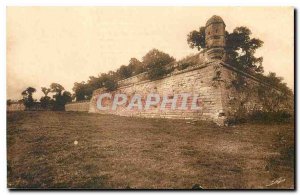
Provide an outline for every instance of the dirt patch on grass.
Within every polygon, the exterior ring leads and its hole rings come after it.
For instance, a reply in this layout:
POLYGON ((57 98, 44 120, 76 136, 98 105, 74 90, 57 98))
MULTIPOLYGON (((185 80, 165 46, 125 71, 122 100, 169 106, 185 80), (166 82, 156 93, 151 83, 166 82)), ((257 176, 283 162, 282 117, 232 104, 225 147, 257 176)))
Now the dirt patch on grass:
POLYGON ((200 186, 206 189, 228 189, 275 188, 294 189, 294 124, 271 125, 255 124, 245 124, 232 127, 220 127, 208 122, 188 123, 184 120, 150 119, 132 118, 110 115, 64 112, 16 112, 7 114, 8 174, 8 188, 92 188, 119 189, 132 188, 155 189, 190 189, 194 186, 200 186), (76 146, 73 141, 79 141, 76 146))

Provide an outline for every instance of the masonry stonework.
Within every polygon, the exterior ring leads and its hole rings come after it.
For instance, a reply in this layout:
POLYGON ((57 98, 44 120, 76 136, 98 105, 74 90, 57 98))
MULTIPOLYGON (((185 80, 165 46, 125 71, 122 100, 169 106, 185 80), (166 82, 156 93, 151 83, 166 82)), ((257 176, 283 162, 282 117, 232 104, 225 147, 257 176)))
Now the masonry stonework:
POLYGON ((65 110, 68 111, 74 111, 83 112, 87 112, 89 111, 89 107, 90 101, 80 101, 82 102, 78 102, 70 103, 65 105, 65 110))
MULTIPOLYGON (((220 119, 219 114, 222 110, 221 93, 220 89, 212 86, 212 80, 214 73, 213 65, 204 65, 196 67, 194 70, 183 71, 159 80, 153 81, 146 80, 125 86, 121 86, 111 94, 121 93, 126 94, 131 97, 135 94, 142 94, 142 101, 146 99, 146 95, 152 93, 159 94, 161 97, 166 95, 171 99, 176 94, 189 93, 193 95, 198 95, 199 98, 197 103, 200 108, 199 110, 192 110, 190 109, 186 110, 176 109, 172 110, 170 109, 160 110, 160 104, 153 106, 148 110, 129 110, 125 107, 129 102, 123 106, 119 106, 115 111, 111 110, 98 110, 96 104, 99 94, 103 93, 103 90, 94 91, 93 97, 91 100, 89 112, 93 112, 107 114, 113 114, 125 116, 155 117, 166 118, 195 119, 212 119, 216 121, 220 119)), ((192 102, 190 97, 187 103, 187 107, 190 107, 192 102)), ((180 105, 182 100, 179 98, 176 105, 180 105)))
MULTIPOLYGON (((177 94, 187 93, 198 96, 197 104, 200 109, 196 110, 189 109, 185 110, 179 109, 161 109, 159 104, 152 106, 149 110, 127 109, 129 100, 123 105, 118 106, 115 111, 111 109, 105 110, 99 110, 97 107, 97 101, 100 95, 107 92, 106 89, 101 88, 94 91, 88 106, 86 102, 77 104, 68 104, 65 110, 74 111, 88 111, 92 113, 111 114, 125 116, 163 118, 207 120, 213 121, 219 124, 223 124, 229 118, 235 115, 241 107, 245 108, 245 112, 250 113, 254 111, 264 109, 264 104, 259 95, 258 89, 262 86, 267 90, 273 90, 277 93, 276 89, 269 85, 263 82, 255 76, 240 71, 230 65, 224 63, 225 55, 224 49, 225 45, 225 24, 221 17, 214 16, 208 20, 206 27, 206 42, 207 48, 198 54, 198 63, 195 65, 180 71, 175 68, 173 72, 161 79, 153 81, 147 80, 147 73, 143 73, 118 82, 118 86, 117 90, 110 92, 113 98, 105 100, 107 104, 111 104, 115 94, 126 94, 129 98, 136 94, 140 94, 144 105, 147 94, 155 93, 161 96, 166 96, 171 99, 177 94), (232 82, 238 77, 241 77, 247 81, 247 89, 248 93, 238 91, 231 86, 232 82)), ((180 97, 177 101, 177 106, 183 103, 180 97)), ((278 108, 286 109, 286 105, 279 105, 278 108)), ((188 99, 187 107, 191 106, 191 99, 188 99)))
POLYGON ((229 65, 222 62, 220 65, 221 79, 220 87, 222 88, 222 100, 225 116, 228 118, 226 119, 235 117, 242 112, 246 114, 250 114, 256 111, 262 111, 271 112, 284 111, 287 113, 293 114, 294 110, 294 98, 287 95, 283 95, 283 93, 275 87, 255 76, 241 71, 232 66, 229 65), (240 90, 236 89, 231 83, 239 78, 244 80, 244 89, 240 90))
POLYGON ((7 111, 24 111, 25 109, 25 107, 23 103, 19 102, 15 102, 13 103, 9 104, 11 105, 7 105, 7 111))

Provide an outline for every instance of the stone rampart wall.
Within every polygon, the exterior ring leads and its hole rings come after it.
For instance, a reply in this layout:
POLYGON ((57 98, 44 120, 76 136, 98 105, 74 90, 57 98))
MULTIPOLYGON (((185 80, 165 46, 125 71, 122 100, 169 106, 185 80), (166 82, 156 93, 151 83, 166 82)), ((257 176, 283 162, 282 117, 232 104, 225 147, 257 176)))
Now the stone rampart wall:
MULTIPOLYGON (((135 94, 140 94, 144 105, 147 94, 154 93, 159 94, 161 97, 167 95, 170 99, 174 97, 175 94, 188 93, 199 96, 197 104, 200 108, 199 110, 194 110, 190 109, 184 110, 176 109, 174 110, 170 109, 160 110, 160 104, 157 106, 153 106, 148 110, 142 110, 137 109, 133 110, 129 110, 125 107, 130 103, 128 101, 124 106, 120 106, 115 110, 110 109, 106 110, 99 110, 97 107, 97 101, 100 94, 105 92, 102 90, 95 90, 91 102, 89 112, 107 114, 113 114, 125 116, 151 117, 166 118, 194 119, 201 120, 212 120, 216 121, 220 120, 220 115, 223 111, 222 107, 221 94, 220 88, 214 87, 212 84, 212 80, 214 76, 215 72, 213 64, 205 65, 203 64, 191 70, 187 70, 179 72, 175 72, 171 75, 159 80, 151 81, 148 80, 139 82, 125 86, 120 87, 115 91, 111 92, 112 94, 121 93, 125 94, 129 97, 131 97, 135 94)), ((179 108, 183 100, 179 98, 177 101, 177 105, 179 108)), ((192 102, 190 97, 186 107, 190 108, 192 102)), ((112 104, 112 100, 107 100, 106 105, 112 104)))
POLYGON ((65 110, 68 111, 84 112, 88 112, 89 111, 89 107, 90 101, 83 101, 79 102, 73 102, 65 105, 65 110))

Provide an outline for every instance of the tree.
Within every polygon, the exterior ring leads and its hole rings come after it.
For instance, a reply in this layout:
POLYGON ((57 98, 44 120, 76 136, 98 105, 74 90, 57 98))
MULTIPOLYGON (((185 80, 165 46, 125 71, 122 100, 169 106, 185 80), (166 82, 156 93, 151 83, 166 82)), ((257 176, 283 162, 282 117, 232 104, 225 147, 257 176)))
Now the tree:
POLYGON ((195 47, 200 51, 205 48, 205 27, 201 27, 200 26, 199 31, 193 30, 195 31, 191 31, 188 35, 187 41, 190 47, 191 48, 195 48, 195 47))
POLYGON ((12 104, 12 100, 10 99, 8 99, 6 104, 8 105, 6 106, 10 106, 12 104))
POLYGON ((21 93, 23 97, 23 104, 25 105, 26 109, 31 109, 34 104, 35 101, 37 101, 33 99, 33 93, 37 92, 36 91, 36 89, 32 87, 29 87, 21 93))
POLYGON ((88 81, 86 85, 91 87, 92 89, 91 91, 87 91, 90 92, 90 94, 92 94, 92 90, 97 89, 103 87, 103 79, 101 75, 98 75, 98 77, 90 76, 88 81))
POLYGON ((45 96, 49 96, 48 95, 51 91, 51 89, 50 88, 42 87, 41 89, 45 96))
POLYGON ((109 71, 108 73, 103 73, 97 77, 90 77, 90 81, 89 79, 88 84, 91 84, 93 90, 104 87, 109 91, 112 91, 116 89, 117 87, 117 83, 118 77, 117 73, 113 71, 109 71))
POLYGON ((136 75, 141 73, 145 71, 145 65, 137 59, 135 58, 131 58, 128 65, 129 66, 132 73, 132 75, 136 75))
POLYGON ((227 32, 226 35, 226 46, 225 48, 227 56, 227 61, 228 63, 236 66, 237 68, 250 72, 262 73, 264 71, 262 66, 263 58, 261 57, 255 57, 255 53, 257 49, 261 47, 263 45, 263 41, 260 40, 256 38, 250 38, 251 32, 247 27, 238 27, 234 29, 233 33, 228 34, 227 32))
POLYGON ((135 58, 131 58, 128 65, 123 65, 116 71, 118 79, 119 80, 125 79, 136 75, 145 71, 144 64, 135 58))
POLYGON ((124 79, 131 77, 133 75, 133 71, 132 71, 130 66, 128 66, 122 65, 117 71, 118 78, 121 80, 124 79))
POLYGON ((74 83, 74 87, 72 89, 74 92, 74 94, 76 101, 80 101, 88 99, 89 95, 90 95, 87 91, 87 90, 90 85, 86 84, 84 81, 79 83, 77 82, 74 83))
MULTIPOLYGON (((165 75, 170 70, 167 70, 166 65, 170 63, 175 61, 175 59, 167 54, 160 51, 156 49, 153 49, 146 54, 143 58, 143 62, 142 62, 135 58, 131 58, 128 65, 123 65, 116 71, 110 71, 107 73, 102 73, 96 77, 90 76, 88 81, 79 83, 78 82, 74 83, 72 90, 74 91, 74 96, 77 101, 91 99, 93 91, 99 88, 106 88, 108 92, 117 89, 119 80, 125 79, 141 73, 147 70, 149 74, 149 79, 154 79, 159 78, 165 75)), ((53 91, 57 91, 57 89, 62 90, 59 86, 52 86, 56 89, 53 91)))
POLYGON ((105 87, 108 91, 112 91, 116 89, 118 85, 117 86, 117 82, 119 78, 119 76, 117 72, 110 71, 107 73, 103 73, 100 75, 97 76, 99 77, 90 76, 88 81, 87 82, 75 83, 72 89, 74 92, 74 96, 76 99, 76 101, 87 100, 89 100, 92 96, 93 91, 99 88, 101 88, 105 87))
POLYGON ((168 73, 168 71, 166 67, 166 65, 170 64, 170 63, 175 61, 175 58, 174 58, 168 54, 167 54, 156 49, 151 49, 143 58, 143 63, 145 66, 148 72, 149 79, 152 80, 158 79, 162 77, 168 73))
POLYGON ((112 71, 110 71, 106 74, 101 74, 102 87, 105 87, 108 91, 112 91, 116 89, 117 89, 117 80, 116 73, 112 71))
POLYGON ((170 63, 175 61, 175 59, 167 54, 160 51, 156 49, 153 49, 145 55, 142 62, 135 58, 131 58, 128 65, 123 65, 116 71, 110 71, 107 73, 103 73, 97 76, 90 76, 88 81, 79 83, 75 82, 73 87, 74 95, 77 101, 90 99, 94 90, 101 88, 105 88, 109 91, 117 90, 118 85, 118 81, 124 79, 134 76, 143 72, 148 71, 150 79, 154 79, 159 78, 165 75, 169 70, 166 69, 166 65, 170 63))
MULTIPOLYGON (((259 39, 250 37, 252 33, 247 27, 238 27, 234 29, 232 33, 225 32, 225 38, 226 44, 225 48, 226 54, 226 62, 244 71, 258 73, 263 73, 263 68, 262 64, 263 58, 261 57, 255 57, 255 51, 263 45, 263 41, 259 39)), ((193 31, 188 34, 187 41, 191 48, 197 48, 200 52, 200 50, 205 49, 205 27, 200 27, 199 31, 193 31)))
POLYGON ((50 88, 42 87, 41 89, 44 94, 44 96, 40 98, 41 106, 41 107, 45 109, 45 108, 49 108, 49 105, 50 107, 52 100, 51 102, 51 98, 47 95, 51 92, 51 89, 50 88))
POLYGON ((267 83, 273 85, 271 86, 275 86, 275 90, 274 88, 270 88, 266 89, 266 87, 260 87, 258 90, 258 94, 259 92, 260 99, 265 109, 270 112, 278 111, 283 109, 288 109, 292 111, 294 106, 294 102, 292 97, 293 95, 293 91, 289 88, 287 87, 286 83, 283 82, 283 78, 281 77, 276 76, 276 73, 272 72, 268 72, 270 73, 266 76, 262 76, 261 79, 267 83), (283 105, 284 105, 284 108, 278 106, 283 105))
POLYGON ((64 110, 65 108, 65 104, 72 101, 72 97, 70 92, 66 91, 65 90, 63 86, 57 83, 52 83, 50 86, 50 88, 51 92, 56 93, 53 96, 54 101, 54 105, 53 109, 56 110, 64 110))
POLYGON ((284 95, 291 96, 293 96, 293 91, 288 87, 286 83, 283 82, 283 78, 282 77, 278 77, 275 72, 268 72, 270 73, 266 76, 261 75, 263 80, 267 83, 272 84, 270 85, 276 86, 277 89, 281 91, 284 95))
POLYGON ((50 86, 50 91, 54 93, 58 94, 62 95, 61 94, 64 89, 65 88, 61 85, 57 83, 52 83, 50 86))
POLYGON ((72 101, 72 94, 68 91, 64 91, 62 95, 63 98, 62 98, 65 103, 65 104, 72 101))

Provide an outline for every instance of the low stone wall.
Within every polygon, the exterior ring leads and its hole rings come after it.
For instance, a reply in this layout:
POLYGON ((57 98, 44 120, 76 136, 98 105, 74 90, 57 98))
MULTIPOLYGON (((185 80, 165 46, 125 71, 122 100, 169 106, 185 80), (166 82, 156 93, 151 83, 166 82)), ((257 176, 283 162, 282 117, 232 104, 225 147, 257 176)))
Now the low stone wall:
POLYGON ((75 102, 69 103, 65 105, 65 110, 68 111, 83 112, 87 112, 89 111, 89 107, 90 101, 81 101, 79 102, 75 102))
POLYGON ((11 104, 7 106, 7 111, 24 111, 25 109, 25 107, 23 103, 11 103, 11 104))

